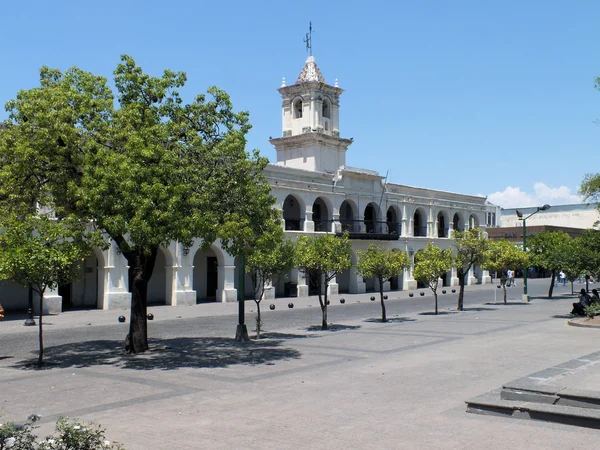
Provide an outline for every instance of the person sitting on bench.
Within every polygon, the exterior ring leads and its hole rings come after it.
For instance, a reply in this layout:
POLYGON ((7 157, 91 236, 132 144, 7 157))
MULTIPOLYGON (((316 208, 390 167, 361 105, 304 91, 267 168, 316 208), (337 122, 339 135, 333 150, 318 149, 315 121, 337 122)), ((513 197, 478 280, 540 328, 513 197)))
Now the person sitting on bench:
POLYGON ((589 294, 587 294, 586 290, 582 288, 579 295, 579 302, 573 304, 573 308, 570 314, 574 314, 582 316, 586 315, 585 308, 591 304, 591 298, 589 294))

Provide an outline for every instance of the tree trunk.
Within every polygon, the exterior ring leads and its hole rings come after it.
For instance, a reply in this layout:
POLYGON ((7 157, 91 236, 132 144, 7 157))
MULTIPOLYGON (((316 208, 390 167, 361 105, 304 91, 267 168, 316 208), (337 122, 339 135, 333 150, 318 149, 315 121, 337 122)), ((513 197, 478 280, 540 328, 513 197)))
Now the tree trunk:
POLYGON ((327 280, 324 284, 324 301, 322 304, 322 310, 323 314, 322 321, 322 330, 326 330, 328 329, 328 325, 327 320, 328 320, 327 313, 327 298, 328 284, 327 280))
POLYGON ((435 311, 435 315, 438 315, 438 303, 437 288, 434 292, 433 290, 434 297, 435 311))
POLYGON ((38 367, 42 367, 43 363, 44 348, 43 341, 43 328, 42 324, 43 310, 43 301, 45 290, 40 290, 39 311, 39 324, 38 322, 39 346, 38 367))
POLYGON ((503 296, 504 304, 507 304, 507 297, 506 286, 506 282, 504 279, 502 283, 503 289, 503 296))
POLYGON ((465 285, 464 274, 462 270, 463 269, 459 270, 457 274, 459 279, 459 293, 458 298, 457 311, 463 311, 464 307, 464 289, 465 285))
POLYGON ((380 294, 380 299, 382 311, 382 322, 386 322, 387 320, 386 313, 386 309, 383 296, 383 280, 381 279, 379 280, 380 294))
POLYGON ((256 332, 256 339, 260 339, 261 337, 261 333, 262 323, 260 305, 260 301, 255 301, 255 302, 257 306, 257 313, 256 332))
POLYGON ((573 296, 574 292, 574 283, 575 282, 571 281, 571 291, 572 291, 571 293, 573 296))
POLYGON ((555 280, 556 273, 553 269, 552 273, 550 285, 548 293, 548 298, 552 298, 553 291, 555 280))
POLYGON ((129 334, 129 353, 140 353, 148 350, 147 321, 147 296, 148 284, 153 272, 155 262, 158 248, 154 247, 150 250, 150 255, 145 255, 141 252, 130 253, 127 258, 130 268, 132 284, 131 310, 129 334))

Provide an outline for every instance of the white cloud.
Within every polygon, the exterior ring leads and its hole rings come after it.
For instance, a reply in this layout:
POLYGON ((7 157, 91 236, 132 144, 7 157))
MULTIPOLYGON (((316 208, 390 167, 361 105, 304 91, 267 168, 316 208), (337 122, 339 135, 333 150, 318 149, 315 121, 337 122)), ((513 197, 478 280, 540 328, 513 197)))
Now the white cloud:
POLYGON ((524 191, 519 187, 508 186, 504 191, 498 192, 494 192, 488 195, 488 200, 492 203, 500 206, 504 208, 510 208, 540 206, 545 204, 558 205, 581 203, 581 198, 571 192, 571 189, 564 185, 556 188, 549 187, 544 182, 536 182, 533 186, 533 192, 528 192, 524 191))

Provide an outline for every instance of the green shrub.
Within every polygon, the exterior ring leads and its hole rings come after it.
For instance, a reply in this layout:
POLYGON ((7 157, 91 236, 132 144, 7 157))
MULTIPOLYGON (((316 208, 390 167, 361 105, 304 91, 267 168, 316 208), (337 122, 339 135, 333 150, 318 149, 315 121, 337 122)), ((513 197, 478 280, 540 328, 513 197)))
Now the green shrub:
POLYGON ((119 444, 106 440, 103 429, 98 425, 91 423, 81 424, 68 418, 62 418, 57 421, 55 433, 38 442, 33 431, 33 423, 40 418, 36 415, 32 415, 26 424, 17 426, 11 422, 0 426, 0 450, 99 450, 124 450, 119 444))
POLYGON ((600 303, 595 302, 585 308, 585 311, 588 317, 592 318, 598 315, 600 315, 600 303))

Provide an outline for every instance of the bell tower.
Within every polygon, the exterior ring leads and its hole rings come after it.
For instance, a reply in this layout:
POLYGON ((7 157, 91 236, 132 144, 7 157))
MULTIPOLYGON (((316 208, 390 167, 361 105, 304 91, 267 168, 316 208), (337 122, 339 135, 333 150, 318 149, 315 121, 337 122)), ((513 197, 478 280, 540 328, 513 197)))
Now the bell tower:
POLYGON ((328 85, 312 55, 308 58, 294 85, 287 86, 284 79, 281 86, 278 90, 282 97, 282 137, 270 139, 270 143, 275 146, 277 153, 277 164, 311 171, 335 173, 340 167, 346 165, 346 151, 353 140, 340 138, 339 125, 339 100, 343 90, 339 88, 337 79, 334 86, 328 85))

